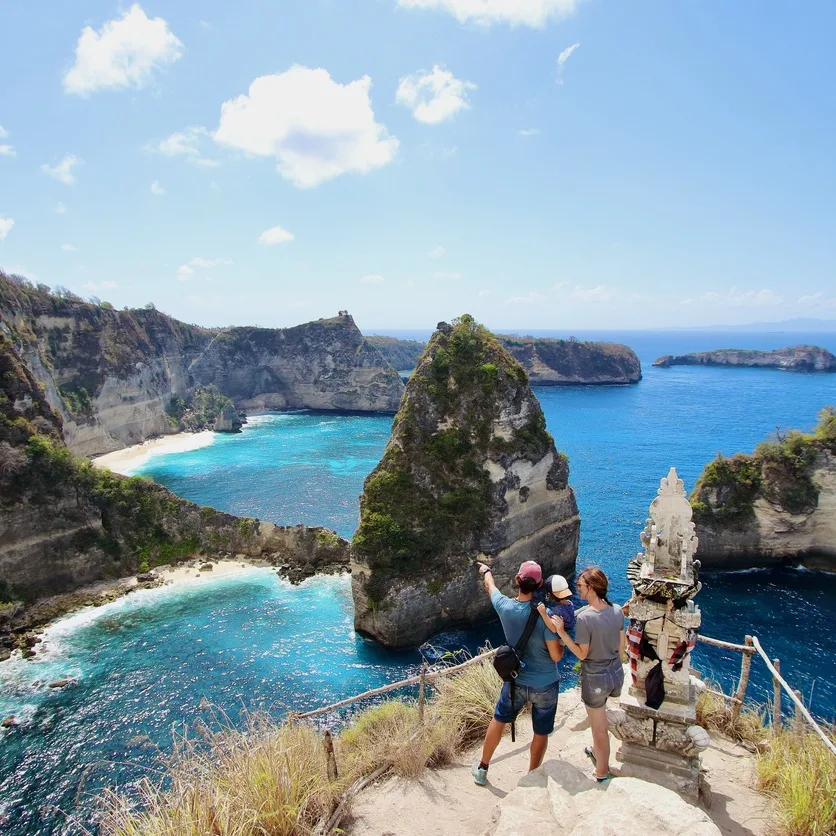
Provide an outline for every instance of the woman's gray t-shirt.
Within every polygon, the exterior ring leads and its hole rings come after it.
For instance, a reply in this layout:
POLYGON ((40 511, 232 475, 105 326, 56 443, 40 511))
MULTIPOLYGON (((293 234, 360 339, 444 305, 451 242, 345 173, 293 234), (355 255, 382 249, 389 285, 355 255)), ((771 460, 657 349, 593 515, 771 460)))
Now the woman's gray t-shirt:
POLYGON ((606 606, 601 611, 588 606, 578 612, 576 617, 575 640, 578 645, 589 644, 589 652, 583 663, 583 669, 590 673, 601 671, 607 668, 613 660, 618 658, 620 647, 620 633, 624 627, 624 618, 621 608, 613 606, 606 606))

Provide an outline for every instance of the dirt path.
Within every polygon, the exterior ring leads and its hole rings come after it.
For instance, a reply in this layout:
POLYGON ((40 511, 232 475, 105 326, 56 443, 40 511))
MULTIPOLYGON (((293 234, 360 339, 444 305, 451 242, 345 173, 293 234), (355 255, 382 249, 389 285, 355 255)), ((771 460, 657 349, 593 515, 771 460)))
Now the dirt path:
MULTIPOLYGON (((518 724, 516 743, 512 744, 508 735, 503 739, 491 765, 488 787, 477 787, 471 779, 470 765, 479 752, 479 747, 462 754, 453 765, 440 770, 428 770, 419 781, 389 778, 369 788, 354 801, 352 818, 345 826, 348 836, 479 836, 490 830, 498 803, 515 787, 528 768, 528 747, 531 737, 530 719, 526 716, 518 724)), ((768 820, 767 801, 753 786, 753 755, 725 738, 713 737, 712 745, 703 754, 703 765, 708 769, 713 801, 708 813, 721 832, 730 836, 766 836, 768 820)), ((584 746, 591 745, 591 735, 578 690, 561 693, 556 729, 550 740, 546 760, 561 758, 591 774, 590 764, 583 752, 584 746)), ((613 774, 618 775, 617 762, 612 758, 613 774)), ((618 742, 613 739, 613 756, 618 742)))

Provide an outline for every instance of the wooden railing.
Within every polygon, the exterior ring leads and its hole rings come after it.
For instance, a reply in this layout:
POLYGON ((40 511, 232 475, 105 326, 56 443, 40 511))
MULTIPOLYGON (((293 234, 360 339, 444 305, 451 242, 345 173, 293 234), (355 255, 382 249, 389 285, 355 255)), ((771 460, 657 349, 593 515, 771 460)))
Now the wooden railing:
POLYGON ((739 713, 744 701, 749 679, 752 655, 758 654, 763 660, 772 676, 773 686, 772 724, 775 730, 781 727, 781 711, 782 691, 788 695, 794 706, 793 727, 797 732, 803 731, 805 720, 833 754, 836 755, 836 745, 813 718, 802 702, 800 691, 792 689, 780 673, 780 660, 776 658, 771 660, 764 650, 757 636, 746 636, 744 645, 735 644, 700 635, 697 639, 703 643, 742 653, 741 674, 735 694, 731 696, 719 691, 710 692, 732 702, 732 711, 735 716, 739 713))
MULTIPOLYGON (((836 746, 810 714, 802 702, 800 692, 792 690, 780 673, 780 659, 770 660, 756 636, 745 636, 745 644, 736 644, 699 634, 698 641, 713 646, 742 653, 740 678, 734 696, 709 689, 712 693, 732 703, 732 712, 737 717, 744 702, 748 685, 753 654, 761 655, 773 678, 773 728, 778 729, 781 725, 781 698, 782 690, 788 695, 794 706, 793 728, 799 732, 803 730, 805 721, 822 740, 831 752, 836 756, 836 746)), ((426 661, 422 666, 420 674, 406 679, 373 689, 312 711, 291 714, 292 719, 305 719, 326 714, 373 697, 411 686, 419 685, 419 710, 422 720, 425 701, 425 685, 439 678, 455 674, 474 664, 490 659, 497 652, 493 649, 478 655, 460 664, 429 672, 426 661)))

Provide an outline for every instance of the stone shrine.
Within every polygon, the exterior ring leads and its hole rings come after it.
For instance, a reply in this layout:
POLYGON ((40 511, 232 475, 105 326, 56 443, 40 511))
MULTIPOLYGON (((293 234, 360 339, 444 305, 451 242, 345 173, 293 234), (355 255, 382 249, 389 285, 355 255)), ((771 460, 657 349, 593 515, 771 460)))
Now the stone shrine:
POLYGON ((632 683, 620 700, 620 710, 608 712, 611 732, 623 742, 616 758, 622 762, 621 774, 651 780, 696 799, 700 786, 700 753, 710 742, 707 732, 696 724, 696 684, 689 675, 690 658, 701 622, 701 614, 693 599, 701 587, 698 577, 700 563, 693 558, 698 545, 690 507, 682 481, 672 466, 667 476, 661 480, 658 494, 650 506, 650 515, 640 536, 643 549, 628 565, 627 576, 633 588, 633 595, 624 610, 628 620, 627 645, 632 683))

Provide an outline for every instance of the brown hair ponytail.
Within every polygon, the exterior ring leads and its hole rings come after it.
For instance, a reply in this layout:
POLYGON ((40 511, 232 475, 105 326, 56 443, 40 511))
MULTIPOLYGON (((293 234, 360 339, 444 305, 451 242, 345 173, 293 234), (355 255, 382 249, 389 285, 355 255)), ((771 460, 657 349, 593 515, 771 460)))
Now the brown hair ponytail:
POLYGON ((613 604, 607 599, 608 589, 608 578, 602 570, 593 567, 585 569, 577 576, 576 583, 582 580, 589 587, 595 592, 597 596, 607 604, 613 607, 613 604))

